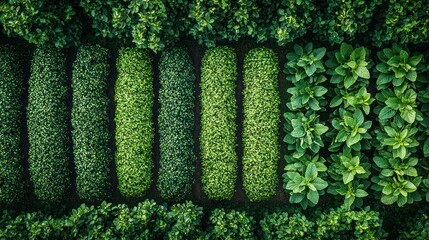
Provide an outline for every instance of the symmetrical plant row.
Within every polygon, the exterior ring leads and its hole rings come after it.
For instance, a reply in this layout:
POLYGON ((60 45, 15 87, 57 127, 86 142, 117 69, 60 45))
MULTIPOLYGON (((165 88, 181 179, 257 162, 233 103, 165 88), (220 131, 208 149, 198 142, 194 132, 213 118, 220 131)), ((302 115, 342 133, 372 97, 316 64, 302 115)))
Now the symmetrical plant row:
POLYGON ((243 186, 247 196, 252 201, 266 200, 275 195, 278 181, 277 172, 277 165, 279 158, 280 145, 278 140, 280 119, 280 99, 278 87, 278 59, 276 55, 272 50, 265 48, 257 48, 249 51, 244 60, 244 68, 243 81, 244 85, 243 96, 243 111, 244 115, 242 136, 243 140, 243 186))
POLYGON ((66 123, 69 121, 66 105, 67 88, 66 65, 66 58, 64 53, 60 50, 51 46, 45 46, 36 49, 33 56, 31 67, 31 73, 29 81, 29 90, 27 114, 27 121, 29 144, 29 171, 35 194, 42 202, 49 204, 55 203, 59 204, 67 195, 70 185, 69 159, 70 155, 69 143, 70 143, 68 128, 66 123))
POLYGON ((73 90, 72 125, 73 150, 76 173, 76 185, 78 196, 85 201, 99 201, 104 199, 109 196, 110 188, 109 164, 113 161, 109 145, 110 137, 108 126, 109 126, 109 100, 107 96, 108 82, 107 83, 110 67, 108 63, 109 57, 109 50, 95 45, 93 46, 82 46, 78 51, 76 59, 73 65, 73 69, 72 86, 73 90))
POLYGON ((9 45, 0 45, 0 136, 0 204, 7 205, 21 200, 25 193, 25 189, 23 165, 23 158, 20 147, 21 139, 21 120, 23 108, 21 101, 23 92, 24 76, 24 71, 22 57, 23 53, 19 51, 16 47, 9 45))
MULTIPOLYGON (((332 209, 323 212, 317 211, 307 217, 300 213, 292 213, 280 210, 263 212, 260 216, 253 216, 244 210, 226 210, 221 208, 215 209, 211 212, 204 212, 203 208, 188 202, 171 206, 159 205, 154 200, 147 200, 131 208, 123 204, 119 205, 114 205, 103 202, 100 206, 87 206, 83 204, 67 215, 57 218, 45 214, 41 212, 35 212, 14 216, 9 212, 5 211, 0 222, 0 238, 7 239, 114 239, 122 238, 131 239, 248 239, 341 239, 345 236, 354 239, 382 239, 388 235, 382 228, 382 220, 379 213, 365 209, 358 211, 349 211, 343 208, 337 209, 332 209), (208 224, 203 224, 203 218, 206 214, 208 224)), ((409 240, 412 235, 408 235, 409 240)))
POLYGON ((237 128, 236 124, 237 110, 235 91, 237 75, 236 56, 234 49, 226 47, 222 47, 207 50, 202 60, 201 75, 201 122, 200 147, 202 166, 202 181, 204 192, 210 199, 223 200, 231 199, 235 191, 235 186, 237 175, 237 157, 236 148, 237 128))
POLYGON ((184 49, 178 48, 174 48, 165 51, 160 58, 159 69, 160 74, 159 79, 161 86, 159 92, 159 114, 158 123, 160 142, 160 165, 158 183, 158 189, 162 198, 168 200, 181 201, 191 195, 194 178, 196 159, 194 152, 193 132, 194 128, 195 75, 190 57, 184 49))
POLYGON ((152 154, 152 148, 154 141, 153 113, 154 96, 152 62, 147 51, 130 48, 123 48, 119 50, 119 56, 117 60, 117 65, 118 76, 115 85, 115 101, 116 105, 115 120, 116 128, 115 132, 116 150, 116 154, 115 159, 120 191, 123 196, 130 197, 136 197, 143 196, 149 188, 152 182, 152 171, 153 167, 152 154))
POLYGON ((419 163, 419 158, 427 156, 429 144, 427 134, 428 119, 426 103, 429 102, 427 92, 428 86, 427 63, 422 64, 422 55, 396 45, 378 52, 379 63, 372 69, 373 63, 368 59, 369 51, 363 47, 356 47, 343 43, 338 51, 327 53, 328 59, 324 59, 326 48, 313 49, 310 43, 303 48, 295 44, 294 52, 287 54, 288 61, 285 70, 287 77, 295 86, 287 90, 292 95, 288 104, 289 111, 285 115, 286 122, 285 127, 286 135, 284 140, 288 145, 289 152, 285 157, 287 162, 284 189, 290 193, 290 202, 299 203, 305 208, 317 204, 319 199, 326 191, 333 195, 342 196, 345 207, 362 206, 362 199, 369 195, 368 191, 371 185, 375 197, 385 204, 396 204, 400 206, 420 200, 428 193, 427 166, 424 162, 419 163), (325 95, 329 88, 330 97, 329 112, 330 126, 320 121, 319 114, 326 111, 325 95), (368 91, 371 70, 375 75, 377 92, 375 97, 368 91), (320 149, 330 142, 328 149, 331 154, 326 162, 325 157, 320 156, 320 149), (375 148, 374 156, 368 155, 369 150, 375 148), (330 76, 330 84, 326 84, 326 76, 330 76), (370 108, 377 99, 376 108, 370 108))
POLYGON ((182 35, 191 36, 201 44, 211 47, 222 40, 235 41, 244 37, 251 37, 258 41, 275 40, 280 45, 284 45, 308 33, 313 33, 316 38, 334 43, 357 39, 369 41, 378 46, 387 42, 420 43, 429 41, 429 14, 426 10, 426 0, 364 0, 360 1, 346 0, 341 1, 331 0, 318 1, 314 0, 295 1, 291 0, 282 1, 266 0, 261 1, 245 0, 239 1, 223 0, 159 0, 147 1, 130 0, 125 2, 120 0, 103 1, 99 0, 61 1, 57 3, 35 0, 33 1, 1 1, 0 6, 0 22, 8 35, 12 36, 17 35, 32 43, 40 45, 50 42, 60 47, 79 43, 83 25, 91 25, 97 36, 109 39, 114 38, 135 43, 139 48, 149 48, 155 51, 162 50, 165 46, 177 42, 182 35), (81 22, 87 18, 90 22, 81 22), (78 17, 86 14, 86 18, 78 17))

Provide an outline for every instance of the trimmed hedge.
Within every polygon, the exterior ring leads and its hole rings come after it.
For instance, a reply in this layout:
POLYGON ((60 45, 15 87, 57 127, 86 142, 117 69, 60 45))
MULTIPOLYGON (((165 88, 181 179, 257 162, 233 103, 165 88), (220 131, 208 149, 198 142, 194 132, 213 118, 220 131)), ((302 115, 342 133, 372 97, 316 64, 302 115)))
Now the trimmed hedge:
POLYGON ((108 197, 110 185, 109 168, 109 164, 112 160, 109 144, 110 137, 108 128, 109 120, 108 112, 109 102, 107 95, 108 86, 107 81, 110 67, 108 63, 109 55, 109 50, 96 45, 92 46, 82 46, 78 51, 76 60, 73 65, 73 76, 72 80, 73 94, 72 123, 73 129, 72 133, 74 148, 73 147, 76 170, 76 183, 78 196, 85 201, 98 201, 108 197))
POLYGON ((143 196, 150 187, 152 180, 152 170, 153 166, 152 155, 152 146, 154 142, 154 130, 152 118, 152 110, 154 99, 152 64, 148 52, 134 48, 123 48, 119 50, 119 57, 117 61, 118 78, 115 87, 115 93, 116 111, 115 115, 116 131, 116 167, 119 183, 119 189, 123 196, 128 197, 138 197, 143 196))
POLYGON ((187 197, 192 193, 192 186, 194 181, 195 165, 196 158, 193 149, 194 143, 193 139, 194 119, 194 101, 195 77, 191 60, 185 49, 175 48, 166 51, 162 54, 159 65, 161 87, 159 94, 159 102, 160 104, 158 122, 160 141, 160 166, 158 184, 158 189, 162 198, 168 200, 181 201, 187 197))
POLYGON ((276 187, 278 182, 277 169, 277 163, 279 159, 279 152, 280 148, 278 140, 280 117, 280 98, 278 90, 278 59, 276 55, 272 50, 265 48, 257 48, 251 50, 246 56, 244 62, 244 71, 243 110, 244 114, 243 129, 243 186, 248 198, 252 201, 266 200, 276 194, 276 187))
POLYGON ((236 54, 234 49, 227 47, 218 47, 207 51, 202 59, 201 78, 201 125, 200 146, 202 166, 202 179, 203 189, 208 198, 216 200, 224 200, 231 199, 235 191, 235 184, 237 176, 236 132, 237 127, 236 124, 237 110, 235 94, 236 80, 237 77, 236 54))
POLYGON ((0 203, 9 205, 14 202, 21 200, 25 192, 24 175, 22 163, 23 161, 20 145, 21 139, 21 120, 22 108, 21 97, 23 93, 24 71, 22 64, 22 57, 17 48, 9 45, 1 45, 0 50, 0 130, 0 203))
POLYGON ((70 186, 69 157, 69 149, 68 144, 70 140, 68 136, 67 121, 68 121, 66 105, 67 88, 66 83, 66 58, 63 52, 51 46, 46 46, 35 49, 31 67, 31 75, 29 81, 29 94, 27 119, 29 140, 29 168, 31 179, 34 185, 34 190, 37 197, 45 204, 58 204, 65 198, 70 186))

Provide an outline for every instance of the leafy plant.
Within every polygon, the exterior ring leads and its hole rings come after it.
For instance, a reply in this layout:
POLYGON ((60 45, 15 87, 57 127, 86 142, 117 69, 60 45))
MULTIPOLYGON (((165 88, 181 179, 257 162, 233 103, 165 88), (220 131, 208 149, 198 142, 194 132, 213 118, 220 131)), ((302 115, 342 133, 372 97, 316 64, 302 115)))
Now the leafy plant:
POLYGON ((134 197, 143 196, 150 187, 152 180, 152 170, 153 166, 152 155, 152 147, 154 140, 154 131, 152 118, 153 104, 154 100, 152 63, 148 53, 145 51, 132 48, 123 48, 119 50, 119 57, 117 61, 118 77, 115 84, 115 97, 116 109, 115 118, 116 130, 115 134, 116 144, 116 168, 119 184, 119 189, 122 195, 129 197, 134 197))
POLYGON ((308 149, 315 153, 319 152, 320 148, 324 146, 322 136, 327 132, 329 128, 321 123, 319 123, 319 116, 316 114, 308 111, 305 115, 299 112, 297 113, 288 112, 283 115, 286 121, 284 128, 286 135, 283 140, 285 142, 288 144, 288 150, 294 151, 293 155, 296 159, 305 154, 308 149))
POLYGON ((255 227, 255 223, 254 219, 245 212, 233 210, 227 211, 221 208, 222 209, 215 209, 211 214, 209 220, 210 226, 207 232, 206 239, 223 239, 227 240, 240 239, 255 239, 254 232, 255 227))
POLYGON ((364 87, 362 87, 357 91, 358 92, 354 91, 349 92, 349 91, 337 88, 334 89, 336 95, 335 96, 331 101, 330 106, 332 108, 337 107, 343 104, 344 108, 349 109, 354 111, 358 109, 361 109, 367 116, 370 112, 370 107, 372 103, 373 103, 375 99, 370 96, 372 95, 366 91, 368 90, 364 87))
POLYGON ((377 138, 380 144, 379 148, 381 149, 382 147, 387 146, 390 151, 391 149, 394 158, 405 159, 410 150, 419 146, 419 142, 416 140, 415 135, 419 129, 410 125, 406 125, 398 124, 398 121, 394 121, 389 125, 391 126, 387 125, 382 128, 382 130, 376 130, 377 138))
POLYGON ((163 52, 159 64, 161 87, 159 93, 159 101, 160 105, 158 121, 160 144, 160 165, 158 183, 158 190, 163 198, 169 200, 181 201, 187 197, 192 193, 192 186, 194 181, 195 165, 196 158, 194 152, 193 129, 194 131, 194 91, 195 77, 190 57, 184 49, 174 48, 163 52))
POLYGON ((89 45, 79 48, 76 59, 73 65, 73 71, 72 86, 73 90, 72 127, 73 145, 74 159, 76 167, 76 185, 78 196, 85 201, 99 201, 103 200, 109 196, 110 186, 109 165, 112 160, 109 144, 110 140, 109 127, 109 100, 107 95, 108 87, 107 81, 110 67, 108 61, 110 55, 108 49, 95 45, 92 46, 89 45))
MULTIPOLYGON (((301 81, 296 83, 295 82, 295 86, 288 89, 287 90, 288 93, 292 94, 290 101, 287 105, 290 110, 297 110, 303 108, 307 110, 311 110, 315 111, 322 110, 321 106, 327 105, 324 96, 328 89, 322 86, 317 86, 305 81, 301 81)), ((327 79, 321 76, 321 81, 317 82, 325 81, 323 80, 327 79)))
POLYGON ((327 73, 332 76, 330 80, 331 84, 337 84, 339 88, 343 88, 348 89, 356 83, 359 78, 367 80, 357 83, 359 84, 353 87, 357 87, 356 88, 367 85, 366 83, 370 76, 369 68, 370 64, 368 58, 368 50, 364 47, 353 48, 352 46, 346 43, 342 43, 340 47, 340 51, 333 53, 329 53, 327 54, 329 58, 325 63, 328 68, 327 73))
POLYGON ((237 176, 237 163, 236 142, 237 128, 236 124, 237 112, 237 107, 235 93, 235 84, 237 75, 236 54, 232 48, 224 47, 220 47, 207 50, 202 60, 201 75, 201 124, 200 143, 202 167, 202 179, 203 189, 208 198, 219 200, 232 198, 235 191, 235 184, 237 176))
POLYGON ((248 198, 252 201, 256 201, 265 200, 275 195, 277 182, 277 163, 279 159, 279 152, 280 148, 278 140, 280 117, 280 112, 279 107, 280 101, 277 78, 278 72, 278 61, 277 57, 272 50, 264 48, 257 48, 251 50, 246 56, 244 62, 244 71, 243 110, 244 114, 243 127, 243 186, 248 198))
POLYGON ((23 161, 23 154, 20 147, 21 139, 21 128, 22 106, 21 99, 24 92, 24 80, 23 55, 18 48, 11 45, 0 45, 0 79, 0 169, 0 203, 3 205, 9 205, 15 202, 19 202, 23 199, 26 187, 24 180, 24 170, 22 165, 23 161))
POLYGON ((66 105, 67 88, 66 83, 67 79, 66 74, 66 58, 63 52, 51 46, 45 46, 36 49, 33 56, 31 67, 29 82, 29 88, 27 116, 27 121, 29 144, 29 167, 30 177, 33 184, 35 196, 46 205, 56 205, 66 198, 70 185, 69 155, 70 153, 68 146, 70 140, 67 125, 68 117, 66 105))
POLYGON ((270 214, 265 214, 264 218, 259 222, 261 229, 263 233, 263 239, 292 239, 313 239, 314 230, 314 222, 308 220, 305 216, 300 213, 293 214, 289 214, 286 212, 275 212, 270 214))
POLYGON ((407 221, 403 221, 405 222, 404 224, 399 231, 399 239, 404 240, 424 240, 424 239, 429 237, 429 216, 428 214, 423 212, 424 211, 419 211, 419 212, 416 216, 412 216, 412 218, 407 221))
POLYGON ((299 203, 305 209, 309 206, 311 207, 316 205, 319 200, 319 196, 325 193, 324 189, 328 188, 328 182, 327 182, 321 178, 326 174, 327 169, 324 164, 325 160, 317 155, 312 156, 304 155, 298 160, 294 159, 293 163, 290 159, 288 164, 285 168, 286 173, 283 174, 284 180, 283 188, 290 193, 289 201, 292 203, 299 203))

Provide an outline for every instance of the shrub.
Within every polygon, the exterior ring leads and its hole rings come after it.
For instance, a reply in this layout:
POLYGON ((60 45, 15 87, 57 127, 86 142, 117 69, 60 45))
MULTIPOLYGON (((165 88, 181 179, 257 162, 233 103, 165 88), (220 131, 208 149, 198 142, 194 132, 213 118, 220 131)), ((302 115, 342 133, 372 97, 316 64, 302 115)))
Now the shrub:
POLYGON ((62 0, 58 2, 41 0, 34 0, 30 1, 2 1, 0 4, 0 22, 3 26, 6 34, 10 36, 17 35, 22 37, 29 42, 38 45, 43 45, 47 43, 53 44, 57 47, 64 47, 70 45, 75 45, 79 40, 81 30, 81 26, 76 13, 69 1, 62 0))
POLYGON ((336 43, 338 44, 344 41, 351 41, 363 34, 367 32, 376 9, 382 2, 382 0, 371 0, 359 1, 347 0, 343 1, 327 0, 325 4, 324 0, 315 13, 314 22, 314 33, 318 35, 321 40, 328 40, 332 44, 336 43))
POLYGON ((29 143, 29 169, 31 179, 34 185, 34 190, 37 197, 43 202, 47 204, 58 204, 65 198, 70 185, 69 161, 69 150, 68 145, 69 141, 67 125, 68 117, 66 106, 67 87, 66 86, 66 58, 62 51, 55 49, 50 46, 45 46, 36 49, 34 53, 31 68, 31 73, 29 81, 29 89, 27 119, 29 143))
POLYGON ((115 115, 116 133, 116 167, 119 183, 119 189, 122 194, 127 197, 134 197, 143 196, 149 188, 151 184, 153 163, 152 158, 152 147, 154 140, 154 132, 152 116, 152 110, 154 101, 153 80, 153 76, 151 60, 147 52, 133 48, 122 48, 119 52, 119 57, 117 61, 118 77, 115 86, 115 93, 116 111, 115 115))
POLYGON ((264 218, 260 222, 260 230, 262 230, 263 235, 263 239, 291 239, 289 240, 298 239, 313 239, 314 231, 313 229, 315 224, 314 222, 308 220, 303 214, 297 213, 292 215, 285 212, 275 212, 270 214, 266 214, 264 218))
POLYGON ((189 196, 192 192, 192 187, 194 179, 196 157, 193 150, 194 108, 195 77, 191 60, 188 54, 183 49, 175 48, 164 52, 161 57, 159 65, 161 86, 159 94, 159 101, 160 105, 158 121, 160 140, 160 166, 158 184, 158 190, 163 198, 169 200, 180 201, 189 196))
POLYGON ((102 200, 109 195, 110 182, 109 171, 109 164, 112 160, 109 144, 110 136, 108 127, 109 121, 108 111, 109 101, 107 94, 108 87, 107 82, 110 67, 108 63, 109 53, 108 49, 95 45, 93 46, 82 46, 78 51, 76 59, 73 65, 73 73, 72 84, 73 90, 72 129, 74 158, 76 167, 76 178, 77 192, 80 198, 86 201, 97 201, 102 200))
POLYGON ((244 63, 244 74, 243 109, 244 113, 243 130, 243 186, 249 199, 252 201, 265 200, 276 194, 277 180, 277 163, 279 159, 279 144, 278 140, 280 117, 280 113, 279 109, 280 99, 278 89, 278 58, 272 50, 263 48, 258 48, 250 51, 246 56, 244 63))
POLYGON ((235 191, 235 184, 237 175, 236 132, 236 125, 237 109, 235 95, 235 86, 237 74, 236 55, 233 49, 226 47, 220 47, 207 51, 202 61, 201 78, 201 126, 200 143, 202 167, 202 181, 204 192, 209 198, 218 200, 231 199, 235 191))
POLYGON ((222 209, 215 209, 211 214, 209 220, 210 226, 206 234, 206 239, 224 239, 228 240, 239 239, 255 239, 254 233, 255 229, 255 223, 254 219, 245 212, 233 210, 227 211, 221 208, 222 209))
POLYGON ((22 200, 25 190, 22 152, 20 147, 21 137, 21 121, 22 107, 21 98, 23 93, 24 73, 22 55, 17 48, 10 45, 0 45, 0 79, 0 170, 0 203, 8 205, 12 203, 22 200))
POLYGON ((428 238, 429 236, 429 214, 419 213, 416 217, 405 222, 404 227, 398 232, 400 232, 399 237, 398 239, 405 240, 423 240, 428 238))

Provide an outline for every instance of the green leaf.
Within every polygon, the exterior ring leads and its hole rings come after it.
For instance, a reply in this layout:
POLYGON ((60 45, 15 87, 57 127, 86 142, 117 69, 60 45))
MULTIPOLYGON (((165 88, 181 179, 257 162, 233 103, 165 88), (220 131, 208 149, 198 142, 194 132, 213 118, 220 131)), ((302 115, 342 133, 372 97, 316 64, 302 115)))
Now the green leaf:
POLYGON ((390 106, 384 106, 386 107, 382 108, 379 114, 379 116, 380 120, 384 120, 392 118, 396 113, 396 110, 389 107, 390 106))
POLYGON ((314 204, 317 204, 319 200, 319 195, 318 191, 309 191, 307 194, 307 199, 314 204))
POLYGON ((315 124, 314 130, 316 135, 320 136, 324 133, 328 131, 329 128, 328 127, 323 125, 324 124, 317 123, 319 124, 315 124))
POLYGON ((314 163, 310 163, 307 167, 306 169, 305 176, 306 179, 315 179, 317 176, 317 168, 315 164, 314 163))
POLYGON ((293 203, 300 203, 304 198, 304 194, 299 193, 295 193, 291 195, 289 199, 290 202, 293 203))
POLYGON ((353 47, 350 45, 346 43, 342 43, 340 47, 340 51, 341 55, 345 57, 350 55, 353 51, 353 47))
POLYGON ((367 68, 365 67, 359 67, 356 69, 356 73, 357 73, 359 77, 366 79, 369 79, 370 78, 370 74, 367 68))
POLYGON ((328 188, 328 183, 322 179, 318 177, 318 178, 315 179, 312 183, 316 188, 318 190, 322 190, 326 188, 327 186, 328 188))
POLYGON ((291 133, 292 136, 296 138, 300 138, 304 137, 306 133, 305 134, 305 130, 301 127, 297 127, 296 129, 295 127, 291 133))
POLYGON ((343 183, 346 184, 352 181, 353 181, 354 177, 354 176, 355 175, 350 172, 347 172, 343 173, 343 183))
POLYGON ((381 201, 383 204, 390 205, 396 202, 398 197, 393 195, 384 195, 381 197, 381 201))
POLYGON ((355 196, 359 198, 362 198, 368 196, 368 194, 365 190, 361 189, 357 189, 355 193, 355 196))

